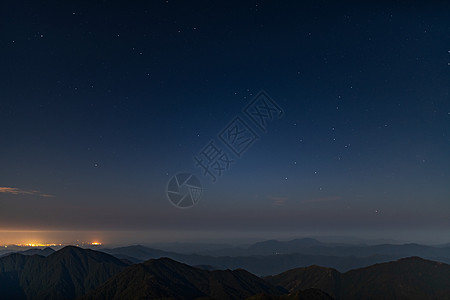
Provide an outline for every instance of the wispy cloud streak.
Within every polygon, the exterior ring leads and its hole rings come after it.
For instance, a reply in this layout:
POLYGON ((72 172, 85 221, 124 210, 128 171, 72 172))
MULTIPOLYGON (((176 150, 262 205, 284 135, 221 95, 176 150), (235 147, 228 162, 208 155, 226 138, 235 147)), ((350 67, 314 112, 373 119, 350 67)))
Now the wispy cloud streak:
POLYGON ((269 196, 269 198, 273 203, 274 205, 279 206, 283 206, 288 199, 288 197, 273 196, 269 196))
POLYGON ((43 197, 54 197, 54 195, 43 193, 39 191, 35 190, 25 190, 17 188, 11 187, 0 187, 0 193, 6 194, 17 195, 37 195, 43 197))

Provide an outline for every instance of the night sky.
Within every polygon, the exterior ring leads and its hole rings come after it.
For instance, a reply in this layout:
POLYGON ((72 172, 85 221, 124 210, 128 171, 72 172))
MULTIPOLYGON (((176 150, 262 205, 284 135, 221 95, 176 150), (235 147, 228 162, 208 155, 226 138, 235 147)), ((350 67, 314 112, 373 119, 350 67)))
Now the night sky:
POLYGON ((358 3, 327 1, 170 1, 1 1, 0 11, 0 240, 5 243, 29 240, 47 242, 95 239, 110 243, 251 238, 280 238, 316 235, 337 235, 370 238, 393 238, 406 241, 449 242, 450 234, 450 3, 441 1, 420 4, 414 1, 358 3), (191 173, 201 182, 202 193, 197 205, 187 209, 176 208, 167 198, 167 184, 178 173, 191 173), (222 143, 220 135, 235 118, 244 122, 258 138, 239 157, 222 143), (194 160, 211 141, 234 161, 214 182, 194 160), (243 111, 263 90, 279 108, 262 131, 243 111))

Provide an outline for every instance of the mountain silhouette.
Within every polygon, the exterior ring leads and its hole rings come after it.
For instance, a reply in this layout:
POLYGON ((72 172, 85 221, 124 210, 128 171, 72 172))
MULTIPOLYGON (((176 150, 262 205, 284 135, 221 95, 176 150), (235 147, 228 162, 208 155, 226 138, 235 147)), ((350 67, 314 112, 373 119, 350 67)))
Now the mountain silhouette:
POLYGON ((132 246, 121 247, 109 249, 110 248, 102 249, 100 251, 113 255, 119 258, 126 258, 131 260, 130 257, 134 260, 138 260, 141 262, 151 259, 171 256, 179 254, 156 249, 147 247, 140 245, 130 245, 132 246))
POLYGON ((450 265, 438 262, 431 261, 416 257, 411 257, 392 262, 384 263, 360 269, 347 272, 343 274, 341 291, 342 299, 444 299, 450 299, 450 265))
POLYGON ((265 294, 257 295, 247 298, 247 300, 334 300, 331 296, 324 292, 318 289, 311 288, 303 291, 299 291, 290 293, 286 295, 267 295, 265 294))
POLYGON ((269 240, 255 243, 245 248, 239 247, 218 249, 200 252, 198 254, 218 257, 223 256, 243 256, 266 255, 279 254, 277 255, 294 254, 332 256, 364 257, 375 256, 387 256, 393 259, 397 259, 405 257, 417 256, 434 260, 450 263, 450 248, 448 244, 437 246, 422 245, 413 243, 405 244, 376 244, 378 245, 324 243, 312 238, 302 238, 285 241, 269 240))
POLYGON ((240 256, 232 257, 228 256, 218 257, 194 254, 183 254, 154 249, 138 245, 134 246, 100 250, 115 256, 120 259, 126 259, 134 263, 142 262, 151 259, 166 257, 190 265, 207 265, 217 270, 234 269, 241 268, 259 276, 264 276, 278 274, 282 272, 293 268, 307 266, 312 264, 329 266, 337 269, 341 271, 346 271, 357 268, 371 265, 376 263, 389 261, 399 258, 396 256, 372 256, 366 257, 336 256, 306 255, 294 253, 292 254, 283 254, 240 256))
MULTIPOLYGON (((216 270, 208 265, 193 267, 168 258, 151 259, 139 264, 128 264, 111 255, 98 251, 68 246, 45 257, 41 255, 26 255, 15 253, 0 258, 0 299, 60 300, 73 299, 240 299, 292 300, 369 299, 450 299, 450 265, 415 257, 406 258, 340 273, 336 269, 314 265, 307 267, 294 269, 272 276, 262 278, 242 269, 228 270, 216 270)), ((261 256, 261 261, 269 256, 261 256)))
POLYGON ((290 270, 274 276, 264 278, 271 284, 285 288, 291 293, 309 288, 317 288, 338 299, 444 299, 450 299, 450 265, 427 260, 417 257, 410 257, 391 262, 383 263, 342 273, 330 268, 319 267, 315 266, 290 270))
POLYGON ((303 249, 315 246, 322 245, 322 243, 315 239, 309 238, 304 238, 300 239, 296 239, 288 241, 267 240, 267 241, 258 242, 249 246, 247 249, 247 254, 256 255, 286 254, 299 253, 303 249))
POLYGON ((68 246, 46 257, 38 255, 27 256, 20 254, 12 254, 0 259, 0 291, 9 293, 7 299, 74 299, 93 289, 126 267, 128 266, 118 259, 112 256, 101 252, 68 246))
POLYGON ((270 240, 256 243, 245 249, 240 248, 219 250, 208 255, 204 254, 183 254, 150 248, 140 245, 100 250, 115 256, 120 259, 125 259, 130 262, 137 263, 156 258, 166 257, 190 265, 208 265, 215 269, 233 269, 242 268, 259 276, 275 275, 290 269, 309 266, 314 264, 334 268, 341 272, 345 272, 354 269, 413 256, 419 256, 430 260, 450 263, 450 248, 442 247, 436 247, 414 244, 393 245, 387 244, 371 246, 363 245, 343 245, 323 243, 311 238, 305 238, 286 241, 270 240), (215 254, 225 254, 229 255, 218 256, 215 254))
POLYGON ((341 279, 341 273, 332 268, 321 267, 316 265, 314 265, 304 268, 299 268, 287 271, 275 276, 271 276, 264 278, 269 282, 274 285, 282 287, 291 292, 301 291, 306 289, 315 288, 324 291, 333 297, 338 297, 340 293, 341 279))
POLYGON ((47 247, 43 249, 30 249, 23 251, 17 252, 18 254, 27 255, 40 255, 46 257, 54 253, 56 251, 50 247, 47 247))
POLYGON ((153 259, 140 264, 134 265, 113 277, 94 291, 81 298, 85 300, 92 299, 195 299, 199 298, 218 299, 245 299, 256 294, 263 294, 280 295, 286 292, 284 289, 274 287, 262 279, 242 269, 235 270, 209 271, 196 268, 175 261, 168 258, 162 258, 158 259, 153 259))

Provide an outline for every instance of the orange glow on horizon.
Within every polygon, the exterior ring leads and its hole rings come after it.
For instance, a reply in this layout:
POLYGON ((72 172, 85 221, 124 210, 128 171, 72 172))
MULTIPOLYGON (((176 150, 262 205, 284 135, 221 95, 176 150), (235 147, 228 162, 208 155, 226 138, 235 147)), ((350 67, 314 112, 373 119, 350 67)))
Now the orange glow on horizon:
POLYGON ((60 246, 63 244, 47 243, 26 243, 24 244, 17 244, 17 246, 24 247, 47 247, 56 246, 60 246))

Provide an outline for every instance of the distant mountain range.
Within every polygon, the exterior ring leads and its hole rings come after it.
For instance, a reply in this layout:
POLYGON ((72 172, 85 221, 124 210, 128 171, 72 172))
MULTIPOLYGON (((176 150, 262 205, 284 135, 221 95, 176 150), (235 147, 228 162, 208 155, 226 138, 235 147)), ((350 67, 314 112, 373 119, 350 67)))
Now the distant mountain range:
POLYGON ((170 252, 166 252, 140 246, 130 246, 122 248, 101 250, 120 259, 125 259, 131 262, 136 263, 151 259, 167 257, 189 265, 205 265, 211 268, 219 270, 243 268, 259 276, 263 276, 277 274, 292 268, 308 266, 312 264, 322 265, 332 267, 342 271, 346 271, 352 269, 371 265, 377 263, 398 259, 398 256, 383 256, 357 257, 346 256, 342 257, 338 256, 309 255, 297 254, 270 255, 264 256, 260 255, 231 257, 231 256, 216 257, 210 256, 193 254, 189 255, 170 252))
POLYGON ((286 241, 269 240, 256 243, 244 248, 239 247, 218 249, 200 252, 196 254, 212 256, 240 256, 263 255, 297 254, 314 255, 339 256, 356 256, 360 257, 378 255, 416 256, 435 258, 439 257, 447 259, 450 264, 450 245, 433 246, 429 246, 411 243, 409 244, 388 244, 368 245, 362 244, 356 245, 352 244, 332 243, 324 243, 312 238, 303 238, 286 241))
POLYGON ((33 248, 21 251, 11 252, 1 254, 0 257, 6 256, 12 253, 15 253, 25 255, 33 255, 37 254, 38 255, 45 256, 45 257, 55 252, 55 250, 50 247, 47 247, 43 249, 35 248, 33 248))
POLYGON ((215 269, 230 269, 243 268, 259 276, 274 275, 293 268, 304 267, 314 264, 334 268, 341 272, 370 265, 412 256, 418 256, 428 259, 442 262, 450 263, 450 247, 436 247, 414 244, 395 245, 387 244, 371 246, 363 245, 350 245, 322 243, 314 239, 307 238, 293 240, 284 242, 273 240, 256 243, 246 248, 227 248, 208 251, 201 254, 184 254, 149 248, 140 245, 100 250, 118 258, 123 259, 136 263, 155 258, 166 257, 191 265, 205 265, 215 269))
MULTIPOLYGON (((450 264, 450 247, 445 245, 435 246, 430 246, 415 244, 385 244, 377 245, 326 243, 310 238, 305 238, 286 241, 269 240, 242 247, 232 247, 224 245, 187 243, 185 250, 182 243, 170 245, 169 249, 178 249, 178 252, 155 249, 139 245, 115 248, 95 249, 112 255, 128 264, 139 263, 151 259, 165 257, 194 266, 202 266, 202 268, 219 270, 243 268, 259 276, 265 276, 278 274, 289 269, 308 266, 313 264, 330 267, 342 272, 357 268, 369 266, 375 264, 412 256, 418 256, 423 258, 450 264), (189 253, 196 248, 197 252, 189 253), (208 250, 199 251, 203 247, 208 250)), ((55 251, 51 248, 40 249, 31 249, 17 253, 28 255, 38 254, 46 257, 55 251)))
MULTIPOLYGON (((126 259, 121 260, 111 255, 98 251, 68 246, 47 256, 37 255, 11 254, 0 259, 0 299, 78 299, 82 300, 95 299, 264 299, 301 299, 305 300, 320 299, 450 299, 450 265, 415 257, 411 257, 361 268, 342 273, 332 268, 314 265, 303 268, 297 268, 267 277, 259 277, 243 269, 229 270, 211 270, 210 266, 193 267, 169 258, 150 259, 142 263, 132 264, 126 259)), ((125 250, 133 251, 134 255, 147 255, 147 248, 134 246, 125 250)), ((44 254, 52 251, 46 250, 44 254)))

